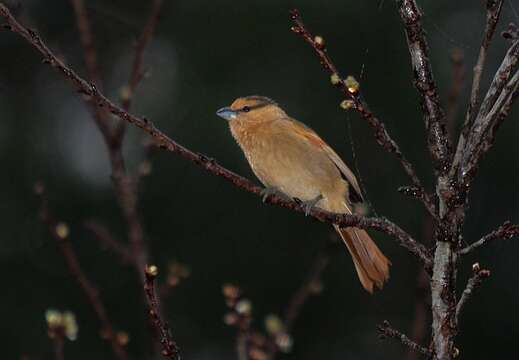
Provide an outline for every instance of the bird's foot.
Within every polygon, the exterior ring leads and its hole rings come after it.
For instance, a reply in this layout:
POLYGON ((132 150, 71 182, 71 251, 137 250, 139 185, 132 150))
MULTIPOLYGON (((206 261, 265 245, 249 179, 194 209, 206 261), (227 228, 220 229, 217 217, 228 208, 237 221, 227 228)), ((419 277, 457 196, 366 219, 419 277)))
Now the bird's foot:
POLYGON ((278 189, 274 187, 269 187, 267 186, 262 190, 260 194, 263 202, 266 202, 267 198, 272 195, 281 196, 279 197, 287 198, 287 196, 278 189))
POLYGON ((319 201, 323 199, 323 197, 322 195, 318 195, 318 196, 313 199, 312 199, 305 201, 301 201, 301 203, 303 206, 305 210, 305 216, 308 216, 310 213, 312 209, 319 201))

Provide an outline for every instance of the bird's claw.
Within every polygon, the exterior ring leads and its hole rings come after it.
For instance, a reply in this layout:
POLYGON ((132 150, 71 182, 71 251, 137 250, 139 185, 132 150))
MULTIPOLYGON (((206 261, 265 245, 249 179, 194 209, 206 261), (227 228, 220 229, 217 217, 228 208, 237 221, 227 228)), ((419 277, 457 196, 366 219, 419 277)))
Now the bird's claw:
POLYGON ((302 201, 301 204, 303 205, 305 212, 305 216, 308 216, 310 213, 312 209, 319 201, 323 199, 323 195, 319 195, 313 199, 308 200, 306 201, 302 201))
POLYGON ((272 195, 283 196, 284 196, 277 188, 273 187, 265 187, 261 192, 260 194, 262 198, 262 202, 264 202, 265 203, 268 197, 272 195))

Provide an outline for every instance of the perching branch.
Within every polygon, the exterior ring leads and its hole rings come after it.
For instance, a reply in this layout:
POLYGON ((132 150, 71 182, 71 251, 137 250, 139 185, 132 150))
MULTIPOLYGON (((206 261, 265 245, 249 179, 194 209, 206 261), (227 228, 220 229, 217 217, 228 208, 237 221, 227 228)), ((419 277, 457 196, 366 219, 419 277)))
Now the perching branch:
POLYGON ((399 341, 405 346, 412 350, 417 352, 428 357, 432 356, 432 352, 428 349, 416 343, 409 339, 406 335, 395 329, 391 325, 388 321, 384 321, 382 324, 377 327, 381 337, 393 338, 399 341))
POLYGON ((312 35, 306 27, 298 10, 295 9, 290 12, 291 19, 295 25, 290 29, 295 33, 299 35, 313 48, 325 70, 330 73, 332 84, 339 88, 344 95, 351 103, 346 103, 346 107, 349 107, 357 111, 368 123, 374 131, 375 138, 378 144, 383 147, 386 151, 393 154, 397 157, 413 184, 422 195, 421 199, 429 213, 435 218, 437 218, 436 209, 434 203, 426 192, 411 163, 405 158, 396 142, 391 138, 384 125, 371 111, 361 95, 359 85, 355 86, 348 86, 347 81, 343 80, 333 62, 327 52, 324 41, 321 37, 312 35))
POLYGON ((440 175, 446 174, 449 170, 451 158, 450 142, 445 127, 445 115, 441 106, 436 83, 434 79, 431 65, 429 57, 429 51, 424 31, 421 24, 421 13, 415 1, 413 0, 397 0, 397 5, 401 18, 403 22, 412 63, 413 73, 415 78, 414 85, 421 98, 421 103, 427 134, 427 142, 433 161, 436 173, 440 175))
POLYGON ((175 360, 180 360, 180 351, 178 346, 172 337, 171 330, 168 325, 160 316, 159 306, 156 294, 154 281, 158 273, 157 267, 153 265, 145 267, 144 274, 145 282, 144 287, 149 309, 149 316, 159 338, 159 341, 162 347, 162 356, 175 360))
POLYGON ((460 298, 456 307, 456 321, 459 322, 459 317, 463 308, 467 302, 471 297, 476 289, 480 286, 484 279, 488 278, 491 274, 489 270, 481 269, 479 263, 475 263, 473 266, 473 270, 474 274, 468 281, 467 285, 462 294, 460 298))
MULTIPOLYGON (((28 41, 43 57, 45 62, 60 71, 67 80, 82 94, 92 99, 95 103, 121 119, 142 129, 154 138, 161 148, 171 151, 192 162, 209 172, 225 179, 237 187, 259 196, 263 189, 249 180, 240 176, 218 164, 215 160, 194 152, 174 141, 161 131, 147 118, 140 118, 131 114, 115 104, 99 91, 96 86, 87 82, 78 75, 53 54, 34 30, 27 29, 15 20, 5 6, 0 4, 0 15, 6 19, 8 24, 8 29, 18 34, 28 41)), ((345 227, 353 226, 365 229, 371 229, 383 232, 395 238, 400 245, 407 249, 414 255, 419 258, 426 268, 431 269, 431 259, 427 249, 394 223, 384 218, 369 218, 355 215, 335 214, 314 207, 310 212, 311 216, 320 221, 336 224, 345 227)), ((305 207, 298 202, 273 195, 266 199, 268 203, 277 205, 301 213, 305 213, 305 207)), ((139 265, 144 260, 140 258, 139 265)))
POLYGON ((99 291, 95 285, 86 277, 71 245, 68 232, 69 232, 67 225, 56 220, 50 210, 46 190, 43 184, 39 183, 35 185, 35 192, 40 198, 41 203, 40 216, 43 223, 46 224, 50 233, 55 239, 71 273, 80 286, 90 304, 94 310, 101 324, 103 333, 107 341, 109 341, 115 358, 119 360, 126 360, 128 356, 125 350, 118 341, 114 330, 106 310, 99 296, 99 291))
POLYGON ((513 224, 509 221, 506 221, 497 229, 484 236, 479 240, 468 246, 458 251, 458 254, 463 255, 467 254, 482 246, 491 242, 495 240, 501 239, 505 240, 519 235, 519 224, 513 224))

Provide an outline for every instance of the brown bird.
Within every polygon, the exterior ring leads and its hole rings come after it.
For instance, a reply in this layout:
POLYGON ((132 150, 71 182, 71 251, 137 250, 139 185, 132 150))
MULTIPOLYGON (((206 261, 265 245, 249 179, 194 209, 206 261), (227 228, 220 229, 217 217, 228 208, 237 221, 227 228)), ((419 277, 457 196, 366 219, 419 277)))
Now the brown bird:
MULTIPOLYGON (((353 214, 353 203, 361 203, 363 199, 357 180, 352 172, 331 147, 326 144, 314 131, 303 124, 291 118, 271 99, 261 96, 249 96, 236 99, 231 106, 220 109, 216 114, 229 121, 230 130, 243 151, 253 171, 266 188, 263 194, 265 200, 268 195, 277 192, 302 201, 308 211, 314 206, 331 212, 353 214)), ((334 225, 350 252, 360 281, 366 290, 372 294, 374 284, 380 289, 389 277, 390 262, 382 253, 367 233, 363 230, 355 227, 343 228, 334 225)))

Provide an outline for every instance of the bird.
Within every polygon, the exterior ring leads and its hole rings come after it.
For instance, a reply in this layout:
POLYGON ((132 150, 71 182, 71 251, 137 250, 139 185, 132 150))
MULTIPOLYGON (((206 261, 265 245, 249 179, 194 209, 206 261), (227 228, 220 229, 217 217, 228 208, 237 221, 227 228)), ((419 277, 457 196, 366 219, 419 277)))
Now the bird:
MULTIPOLYGON (((353 173, 334 150, 311 129, 302 123, 292 118, 274 101, 268 97, 254 95, 237 98, 230 106, 219 109, 215 115, 227 120, 232 135, 242 150, 253 172, 266 188, 262 192, 264 202, 272 193, 299 200, 305 207, 307 215, 311 208, 315 207, 335 213, 354 214, 354 205, 364 201, 357 179, 353 173)), ((375 286, 380 290, 389 278, 389 270, 391 263, 381 251, 365 230, 354 227, 341 227, 333 225, 351 254, 358 277, 365 290, 372 294, 375 286)))

